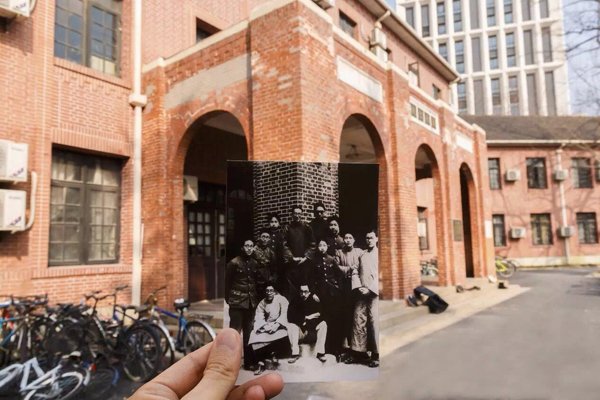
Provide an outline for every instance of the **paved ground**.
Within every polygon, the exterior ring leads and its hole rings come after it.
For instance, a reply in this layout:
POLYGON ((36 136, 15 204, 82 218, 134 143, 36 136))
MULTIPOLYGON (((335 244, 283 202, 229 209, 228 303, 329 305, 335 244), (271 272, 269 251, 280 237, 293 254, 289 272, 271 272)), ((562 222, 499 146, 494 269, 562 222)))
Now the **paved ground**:
POLYGON ((383 358, 380 379, 372 382, 343 382, 320 384, 287 384, 280 399, 401 399, 405 400, 494 399, 528 400, 539 399, 600 399, 600 277, 596 269, 558 269, 539 271, 519 271, 511 281, 532 289, 516 297, 394 351, 383 358))

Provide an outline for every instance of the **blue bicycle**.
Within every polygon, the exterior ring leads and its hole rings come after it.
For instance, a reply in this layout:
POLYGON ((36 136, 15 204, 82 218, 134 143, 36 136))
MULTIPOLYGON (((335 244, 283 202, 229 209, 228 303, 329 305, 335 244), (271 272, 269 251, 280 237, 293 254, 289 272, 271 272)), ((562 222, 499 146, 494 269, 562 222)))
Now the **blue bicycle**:
MULTIPOLYGON (((187 354, 197 349, 214 340, 216 333, 207 320, 210 320, 211 316, 188 315, 186 319, 185 314, 190 305, 189 301, 185 299, 178 299, 173 303, 177 314, 157 306, 158 302, 157 293, 166 289, 166 285, 155 290, 148 295, 144 304, 147 309, 145 317, 150 319, 155 323, 161 327, 161 330, 166 331, 168 327, 160 316, 165 316, 178 321, 178 328, 175 337, 170 337, 170 341, 169 346, 179 352, 187 354)), ((169 351, 165 347, 164 352, 169 351)))

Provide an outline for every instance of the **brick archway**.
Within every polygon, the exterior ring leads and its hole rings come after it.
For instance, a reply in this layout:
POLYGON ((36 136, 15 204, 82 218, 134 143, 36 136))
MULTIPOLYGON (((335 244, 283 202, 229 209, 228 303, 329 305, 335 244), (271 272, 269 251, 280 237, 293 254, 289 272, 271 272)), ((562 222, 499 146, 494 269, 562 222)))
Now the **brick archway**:
MULTIPOLYGON (((437 157, 434 150, 427 144, 423 143, 417 149, 415 153, 415 190, 418 198, 419 193, 417 185, 420 178, 431 178, 431 192, 432 198, 427 201, 433 208, 433 218, 435 226, 435 231, 431 234, 429 224, 426 228, 429 242, 434 241, 434 251, 429 252, 430 256, 422 253, 421 260, 425 260, 433 258, 437 259, 437 264, 439 276, 437 281, 438 285, 446 285, 449 280, 450 274, 449 267, 450 263, 448 262, 444 239, 445 231, 444 227, 445 215, 442 190, 442 176, 437 157), (422 171, 418 171, 421 167, 422 171), (424 175, 419 176, 420 173, 424 175)), ((419 207, 419 200, 417 197, 417 207, 419 207)), ((432 216, 429 213, 428 220, 432 216)))
POLYGON ((463 162, 459 168, 463 230, 464 255, 465 267, 465 277, 474 277, 482 275, 480 256, 480 251, 476 250, 480 247, 479 238, 479 226, 477 192, 477 188, 472 171, 467 162, 463 162))

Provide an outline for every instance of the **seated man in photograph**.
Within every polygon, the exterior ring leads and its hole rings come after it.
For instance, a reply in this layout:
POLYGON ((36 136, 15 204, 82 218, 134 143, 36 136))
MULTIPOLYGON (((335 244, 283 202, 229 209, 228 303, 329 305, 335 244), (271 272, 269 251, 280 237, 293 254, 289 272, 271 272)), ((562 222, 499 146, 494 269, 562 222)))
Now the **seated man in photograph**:
POLYGON ((300 340, 316 339, 316 357, 322 362, 326 362, 325 353, 325 344, 327 336, 327 325, 321 316, 321 308, 317 297, 310 292, 308 285, 304 284, 300 286, 300 297, 296 297, 291 303, 288 310, 288 330, 289 338, 292 349, 292 356, 287 362, 291 364, 295 363, 300 357, 300 353, 299 344, 300 340))
POLYGON ((262 373, 267 366, 274 368, 278 365, 278 358, 283 354, 289 354, 289 347, 287 325, 288 325, 287 316, 289 303, 286 298, 276 292, 273 284, 267 284, 265 291, 265 296, 258 305, 255 313, 254 326, 249 339, 249 344, 254 352, 254 359, 258 361, 258 368, 255 372, 256 375, 262 373))

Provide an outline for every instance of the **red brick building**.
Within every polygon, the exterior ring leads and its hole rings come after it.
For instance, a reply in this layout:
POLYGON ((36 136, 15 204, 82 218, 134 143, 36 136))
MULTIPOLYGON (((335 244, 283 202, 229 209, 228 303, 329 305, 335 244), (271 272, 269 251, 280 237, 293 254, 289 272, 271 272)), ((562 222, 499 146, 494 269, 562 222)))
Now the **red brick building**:
POLYGON ((600 138, 600 117, 473 117, 469 115, 466 119, 484 128, 487 134, 492 219, 494 227, 494 243, 497 254, 517 259, 521 265, 532 266, 598 264, 600 260, 600 245, 598 241, 597 215, 600 211, 600 166, 598 154, 598 145, 600 138))
MULTIPOLYGON (((38 184, 3 181, 0 188, 26 191, 28 200, 36 188, 34 209, 28 204, 27 217, 36 216, 31 228, 16 233, 0 232, 0 284, 2 293, 49 292, 54 300, 75 300, 87 289, 107 289, 119 283, 132 282, 134 300, 156 287, 168 284, 168 298, 190 295, 194 299, 218 297, 224 256, 226 159, 375 162, 380 166, 379 223, 381 256, 380 279, 384 299, 401 298, 422 280, 419 273, 418 204, 426 200, 417 199, 417 182, 427 180, 428 228, 440 269, 439 285, 459 283, 467 276, 486 276, 493 264, 491 213, 487 201, 487 157, 484 131, 458 118, 449 102, 449 85, 458 74, 392 13, 383 0, 339 0, 330 8, 327 1, 293 0, 254 0, 184 1, 176 7, 169 1, 58 0, 37 3, 30 17, 4 21, 5 30, 0 37, 0 76, 5 104, 0 113, 4 126, 0 138, 29 145, 29 170, 38 174, 38 184), (184 201, 184 175, 198 178, 198 201, 184 201), (141 152, 141 173, 136 179, 136 149, 141 152), (142 21, 142 36, 136 36, 135 15, 142 21), (142 77, 138 81, 136 56, 141 57, 142 77), (136 204, 141 204, 141 219, 137 218, 136 204)), ((249 193, 237 194, 241 205, 249 193)))

